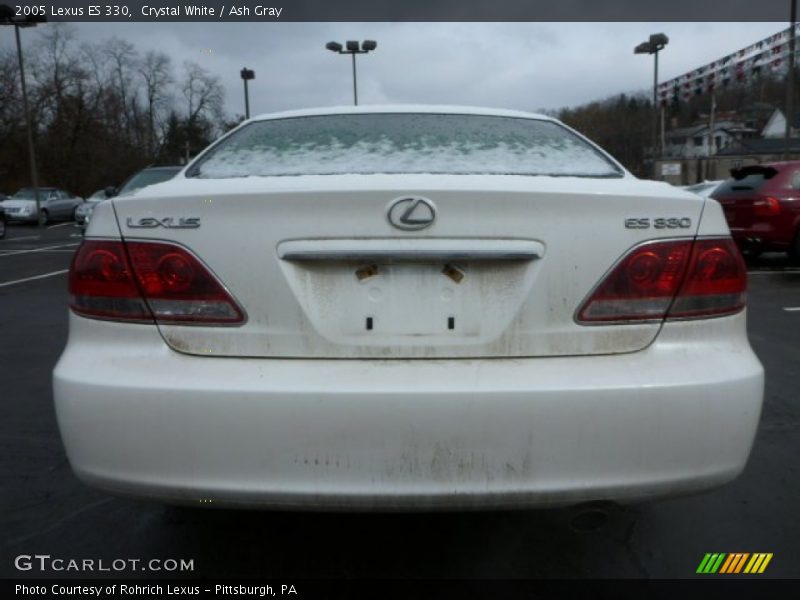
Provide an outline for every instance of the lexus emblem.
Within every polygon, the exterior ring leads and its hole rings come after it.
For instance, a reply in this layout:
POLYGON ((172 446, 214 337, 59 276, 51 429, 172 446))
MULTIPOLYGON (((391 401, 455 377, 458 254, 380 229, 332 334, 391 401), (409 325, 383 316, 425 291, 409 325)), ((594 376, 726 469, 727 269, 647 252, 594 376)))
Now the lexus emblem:
POLYGON ((398 229, 411 231, 424 229, 429 226, 435 221, 436 215, 436 210, 434 204, 429 200, 419 197, 405 197, 394 200, 389 206, 387 216, 389 223, 398 229))

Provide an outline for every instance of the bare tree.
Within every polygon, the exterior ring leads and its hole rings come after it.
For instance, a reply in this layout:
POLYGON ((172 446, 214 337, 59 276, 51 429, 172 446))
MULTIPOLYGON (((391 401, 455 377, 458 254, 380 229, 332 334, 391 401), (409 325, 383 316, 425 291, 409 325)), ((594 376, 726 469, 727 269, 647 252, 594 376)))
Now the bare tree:
POLYGON ((150 156, 157 156, 159 143, 156 138, 156 125, 158 120, 163 126, 165 119, 162 113, 169 99, 169 86, 174 82, 170 57, 163 53, 152 51, 148 51, 140 61, 138 71, 144 83, 144 91, 147 114, 147 146, 150 156))
POLYGON ((0 53, 0 137, 7 138, 13 129, 24 126, 21 98, 20 79, 16 53, 10 49, 2 49, 0 53))
POLYGON ((37 117, 36 122, 41 125, 48 120, 59 120, 61 113, 59 109, 68 95, 76 93, 79 83, 86 75, 76 54, 75 30, 70 24, 57 23, 42 32, 39 43, 27 62, 27 66, 33 75, 33 85, 38 88, 37 101, 34 106, 37 117))
POLYGON ((80 160, 88 150, 90 133, 95 117, 92 111, 92 100, 96 92, 81 59, 74 28, 69 24, 57 23, 42 31, 26 65, 32 74, 30 90, 32 119, 44 181, 74 189, 91 169, 91 165, 80 160))
POLYGON ((176 135, 180 137, 183 145, 182 160, 188 160, 191 154, 195 153, 210 142, 216 135, 220 124, 224 119, 223 105, 224 93, 219 77, 213 75, 199 65, 193 62, 184 62, 184 76, 180 86, 186 103, 185 118, 176 130, 173 126, 169 132, 171 152, 173 155, 176 144, 176 135))
POLYGON ((190 123, 194 123, 200 118, 214 120, 222 115, 223 111, 224 91, 219 77, 213 75, 196 63, 188 61, 184 63, 185 76, 182 85, 182 91, 187 103, 186 119, 190 123))
POLYGON ((104 51, 108 57, 115 99, 118 103, 119 125, 127 140, 132 142, 136 108, 135 92, 131 90, 139 56, 134 47, 130 42, 115 37, 108 40, 104 46, 104 51))
POLYGON ((0 192, 11 193, 22 185, 17 175, 26 171, 26 162, 20 161, 19 156, 27 156, 25 149, 25 126, 21 98, 20 80, 16 52, 10 49, 2 49, 0 53, 0 192))

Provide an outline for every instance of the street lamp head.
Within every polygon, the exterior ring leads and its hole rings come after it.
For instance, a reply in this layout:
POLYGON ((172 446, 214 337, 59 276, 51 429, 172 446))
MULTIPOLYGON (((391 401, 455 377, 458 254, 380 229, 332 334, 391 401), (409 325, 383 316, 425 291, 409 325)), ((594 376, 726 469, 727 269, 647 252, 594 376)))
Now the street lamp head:
POLYGON ((246 69, 248 68, 243 68, 240 73, 242 79, 245 80, 251 80, 255 79, 255 74, 254 70, 246 69))
POLYGON ((669 40, 666 34, 660 33, 650 35, 649 39, 649 43, 656 51, 662 49, 668 44, 669 40))
POLYGON ((636 54, 653 54, 658 52, 664 48, 668 44, 669 40, 667 36, 662 33, 649 35, 649 40, 641 43, 635 47, 634 52, 636 54))
POLYGON ((356 66, 356 58, 358 54, 365 54, 377 48, 377 42, 373 40, 365 40, 361 42, 348 39, 345 43, 346 50, 343 50, 342 45, 336 42, 330 42, 325 45, 327 49, 340 54, 350 55, 352 60, 353 82, 353 91, 354 105, 358 105, 356 66))

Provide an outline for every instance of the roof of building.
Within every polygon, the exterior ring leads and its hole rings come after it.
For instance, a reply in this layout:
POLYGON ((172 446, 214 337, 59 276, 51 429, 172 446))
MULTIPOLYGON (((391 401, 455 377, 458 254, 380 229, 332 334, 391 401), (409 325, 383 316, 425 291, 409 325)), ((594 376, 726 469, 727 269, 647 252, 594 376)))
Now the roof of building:
MULTIPOLYGON (((674 129, 665 133, 665 139, 687 138, 705 134, 706 136, 709 131, 709 125, 706 123, 689 127, 674 129)), ((713 126, 713 131, 741 132, 748 133, 757 132, 758 130, 746 127, 741 121, 731 121, 725 120, 723 121, 715 122, 713 126)))
MULTIPOLYGON (((783 138, 754 138, 752 139, 742 140, 741 142, 718 151, 716 155, 725 156, 729 156, 759 154, 769 155, 780 154, 786 151, 786 140, 783 138)), ((788 151, 792 153, 800 153, 800 138, 790 138, 788 151)))

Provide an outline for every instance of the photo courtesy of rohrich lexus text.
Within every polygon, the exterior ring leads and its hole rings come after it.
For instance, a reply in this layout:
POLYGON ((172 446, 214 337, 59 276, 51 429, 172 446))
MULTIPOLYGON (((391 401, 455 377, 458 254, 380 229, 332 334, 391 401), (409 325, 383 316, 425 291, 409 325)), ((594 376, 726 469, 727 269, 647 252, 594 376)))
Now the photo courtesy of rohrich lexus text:
POLYGON ((800 483, 800 165, 800 25, 794 0, 774 0, 734 10, 722 0, 695 6, 622 0, 616 10, 569 0, 558 6, 433 0, 425 6, 308 0, 269 7, 252 2, 72 1, 0 3, 0 391, 4 546, 0 574, 14 597, 466 597, 599 594, 606 585, 639 597, 701 594, 706 580, 743 594, 796 595, 800 530, 796 507, 800 483))

